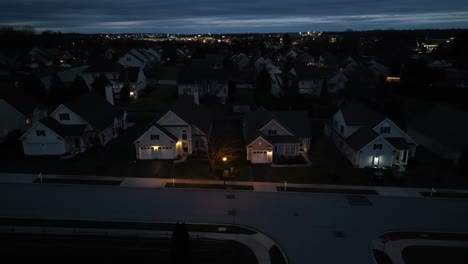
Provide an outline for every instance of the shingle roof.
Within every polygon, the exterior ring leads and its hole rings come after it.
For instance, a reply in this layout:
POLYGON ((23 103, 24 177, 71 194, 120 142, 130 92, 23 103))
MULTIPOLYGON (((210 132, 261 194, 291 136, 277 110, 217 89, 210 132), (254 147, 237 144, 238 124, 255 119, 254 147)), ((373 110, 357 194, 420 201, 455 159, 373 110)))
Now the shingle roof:
POLYGON ((400 150, 408 149, 409 147, 409 145, 405 139, 400 137, 396 137, 394 138, 385 138, 395 149, 400 150))
POLYGON ((120 73, 119 77, 119 81, 126 81, 133 82, 137 82, 140 70, 140 67, 127 67, 120 73))
POLYGON ((297 78, 300 80, 316 80, 325 78, 326 75, 324 71, 320 68, 313 66, 305 66, 297 64, 293 67, 296 73, 297 78))
POLYGON ((154 121, 152 124, 152 126, 154 126, 160 130, 165 134, 175 141, 176 142, 178 141, 178 137, 177 137, 164 128, 154 121))
POLYGON ((190 125, 194 125, 207 134, 210 132, 210 127, 216 115, 206 107, 207 106, 195 104, 193 97, 189 96, 179 96, 178 100, 173 105, 170 110, 190 125))
POLYGON ((108 127, 113 124, 115 118, 122 118, 123 110, 118 108, 111 104, 104 98, 94 94, 89 94, 84 96, 83 96, 74 101, 66 103, 64 105, 91 124, 94 128, 102 130, 108 127))
POLYGON ((122 71, 124 68, 122 65, 116 62, 108 60, 103 60, 101 61, 96 63, 90 66, 85 72, 95 72, 99 73, 116 72, 118 73, 122 71))
POLYGON ((59 135, 63 137, 70 136, 82 136, 84 133, 87 127, 87 125, 64 125, 60 123, 53 118, 52 117, 48 117, 39 121, 41 123, 59 135))
POLYGON ((277 122, 294 135, 294 137, 301 138, 309 138, 311 133, 309 123, 308 116, 307 112, 303 111, 280 111, 272 112, 265 110, 261 110, 254 112, 250 112, 245 115, 245 136, 246 144, 249 144, 253 140, 260 135, 259 130, 268 123, 273 120, 277 122))
POLYGON ((354 100, 345 105, 341 110, 347 126, 366 126, 373 127, 381 122, 386 119, 386 117, 365 105, 354 100))
POLYGON ((23 114, 23 115, 28 116, 33 114, 35 108, 41 109, 45 107, 27 95, 11 95, 3 98, 0 98, 0 100, 2 99, 11 106, 15 108, 15 109, 23 114))
POLYGON ((427 112, 427 113, 413 120, 409 121, 408 127, 436 140, 441 143, 457 149, 461 149, 468 148, 468 138, 466 135, 466 131, 468 131, 468 112, 467 112, 449 107, 440 105, 427 112))
POLYGON ((379 136, 380 135, 371 129, 373 128, 367 127, 362 127, 359 129, 350 136, 347 138, 345 140, 349 146, 351 146, 353 150, 357 151, 361 149, 373 140, 379 136))

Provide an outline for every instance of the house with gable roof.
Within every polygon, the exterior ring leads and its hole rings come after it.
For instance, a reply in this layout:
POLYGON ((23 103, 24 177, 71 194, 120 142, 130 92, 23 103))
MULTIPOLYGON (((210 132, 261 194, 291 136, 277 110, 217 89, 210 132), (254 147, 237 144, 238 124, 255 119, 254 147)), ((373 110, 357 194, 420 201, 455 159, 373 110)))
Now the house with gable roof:
POLYGON ((73 153, 82 152, 96 145, 105 145, 112 139, 117 137, 121 131, 127 129, 126 112, 109 103, 105 99, 93 94, 89 94, 79 98, 77 100, 59 105, 50 115, 49 117, 41 120, 31 126, 21 137, 24 153, 26 155, 62 155, 68 153, 73 153))
POLYGON ((351 101, 336 113, 326 122, 324 130, 325 134, 330 137, 337 147, 354 166, 358 168, 372 167, 376 168, 400 166, 407 165, 408 159, 414 157, 417 145, 415 141, 409 136, 390 119, 365 105, 356 101, 351 101))
POLYGON ((155 119, 145 131, 134 142, 137 159, 174 159, 180 156, 186 156, 191 154, 195 151, 202 151, 206 149, 209 133, 210 135, 214 114, 209 109, 202 105, 196 104, 191 96, 180 96, 170 110, 155 119))
POLYGON ((310 147, 310 140, 311 136, 308 116, 306 111, 279 111, 273 112, 262 109, 258 110, 259 111, 246 113, 244 120, 244 135, 247 159, 253 163, 272 163, 274 159, 282 157, 297 156, 302 152, 307 152, 310 147))

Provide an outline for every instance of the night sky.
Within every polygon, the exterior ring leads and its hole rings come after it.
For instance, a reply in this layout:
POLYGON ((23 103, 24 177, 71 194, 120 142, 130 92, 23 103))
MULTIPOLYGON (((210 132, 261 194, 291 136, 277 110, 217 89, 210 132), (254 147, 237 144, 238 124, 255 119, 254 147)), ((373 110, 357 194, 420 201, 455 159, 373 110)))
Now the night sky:
POLYGON ((0 24, 18 27, 31 26, 37 31, 48 30, 67 32, 96 33, 134 33, 138 32, 187 33, 289 32, 300 31, 329 31, 385 29, 468 28, 468 0, 454 0, 435 1, 427 0, 257 0, 132 0, 98 0, 94 1, 84 0, 0 0, 0 24))

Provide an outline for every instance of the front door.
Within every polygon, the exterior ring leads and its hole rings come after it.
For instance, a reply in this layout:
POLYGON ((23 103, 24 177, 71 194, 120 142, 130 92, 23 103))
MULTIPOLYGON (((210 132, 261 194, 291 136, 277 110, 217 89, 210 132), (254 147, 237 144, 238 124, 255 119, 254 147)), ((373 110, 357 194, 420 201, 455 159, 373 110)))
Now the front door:
POLYGON ((187 142, 183 142, 182 146, 183 144, 183 153, 188 153, 188 143, 187 142))

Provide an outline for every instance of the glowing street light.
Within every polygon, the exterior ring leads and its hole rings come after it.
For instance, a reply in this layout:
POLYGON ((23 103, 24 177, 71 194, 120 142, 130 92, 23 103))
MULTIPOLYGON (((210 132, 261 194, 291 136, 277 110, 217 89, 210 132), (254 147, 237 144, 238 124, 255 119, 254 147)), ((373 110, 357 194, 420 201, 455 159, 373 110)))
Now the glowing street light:
POLYGON ((228 161, 227 160, 227 157, 223 157, 222 160, 224 162, 228 161))

